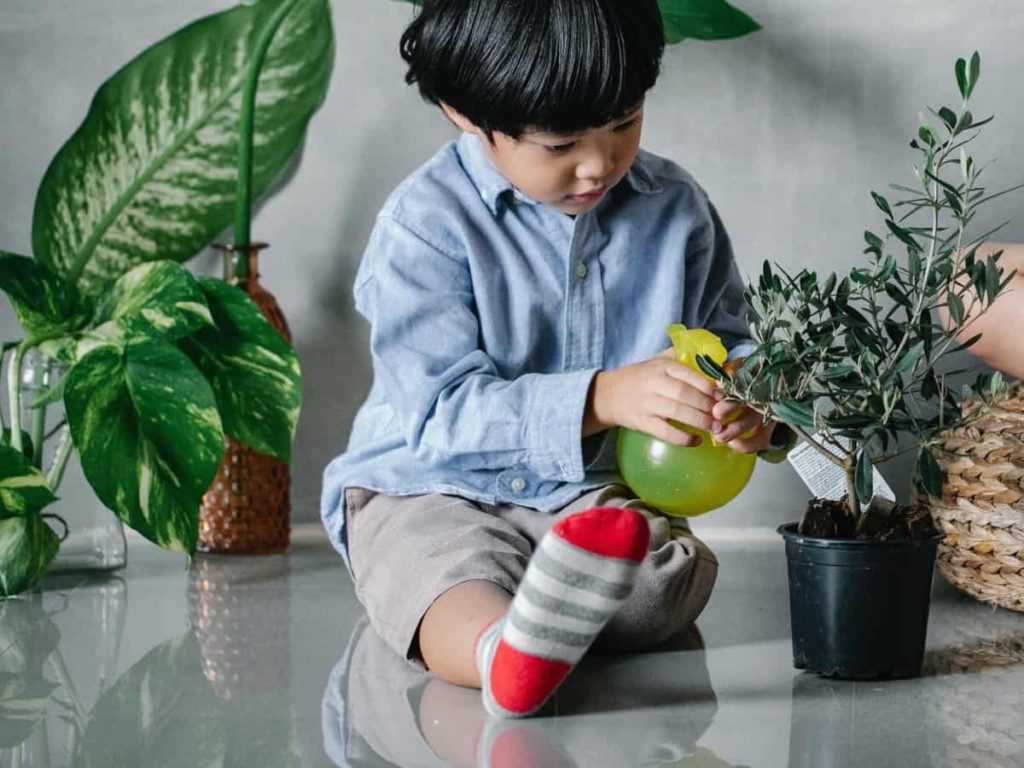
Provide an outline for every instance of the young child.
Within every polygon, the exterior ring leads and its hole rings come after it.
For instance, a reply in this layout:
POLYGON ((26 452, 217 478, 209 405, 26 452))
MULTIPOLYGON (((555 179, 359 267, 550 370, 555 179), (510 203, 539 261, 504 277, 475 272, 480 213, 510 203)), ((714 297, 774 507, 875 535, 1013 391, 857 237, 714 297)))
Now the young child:
POLYGON ((677 445, 695 446, 697 439, 671 425, 669 419, 711 432, 740 452, 769 449, 771 434, 757 416, 722 401, 714 384, 665 354, 667 325, 680 322, 719 334, 735 359, 749 349, 743 290, 725 229, 702 188, 678 166, 639 149, 645 96, 658 77, 664 32, 655 0, 427 0, 400 42, 411 82, 464 133, 398 186, 379 215, 354 286, 356 307, 370 321, 374 384, 354 423, 348 450, 325 469, 322 514, 326 528, 349 568, 372 626, 396 652, 455 684, 482 688, 487 709, 498 716, 521 716, 538 710, 595 639, 618 650, 650 648, 690 625, 705 606, 716 575, 718 561, 681 520, 669 522, 617 484, 614 426, 642 430, 677 445))

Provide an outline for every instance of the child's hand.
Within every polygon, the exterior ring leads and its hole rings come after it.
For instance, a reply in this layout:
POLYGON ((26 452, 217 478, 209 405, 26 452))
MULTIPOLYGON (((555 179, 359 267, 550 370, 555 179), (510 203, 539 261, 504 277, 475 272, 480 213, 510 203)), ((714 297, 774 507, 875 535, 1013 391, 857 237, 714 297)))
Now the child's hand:
POLYGON ((710 413, 715 420, 724 424, 722 431, 715 436, 716 442, 728 444, 734 451, 741 453, 753 453, 769 448, 775 423, 762 424, 762 416, 740 404, 723 401, 716 402, 710 413))
POLYGON ((612 426, 625 427, 646 433, 672 444, 691 447, 700 444, 700 438, 673 427, 670 420, 713 433, 722 429, 722 423, 712 418, 711 411, 715 404, 715 384, 687 366, 679 363, 669 354, 663 354, 653 359, 615 370, 598 372, 593 382, 584 423, 584 434, 588 435, 612 426))

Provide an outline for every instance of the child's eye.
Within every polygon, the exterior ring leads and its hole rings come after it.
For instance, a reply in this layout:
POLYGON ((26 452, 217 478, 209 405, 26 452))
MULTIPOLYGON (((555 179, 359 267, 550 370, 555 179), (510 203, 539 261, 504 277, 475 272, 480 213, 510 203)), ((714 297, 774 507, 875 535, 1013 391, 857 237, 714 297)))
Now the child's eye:
POLYGON ((625 131, 632 127, 638 122, 638 118, 634 118, 626 122, 618 125, 613 129, 617 132, 625 131))
POLYGON ((564 154, 571 150, 575 146, 575 142, 568 143, 557 145, 545 145, 545 148, 550 152, 557 154, 564 154))

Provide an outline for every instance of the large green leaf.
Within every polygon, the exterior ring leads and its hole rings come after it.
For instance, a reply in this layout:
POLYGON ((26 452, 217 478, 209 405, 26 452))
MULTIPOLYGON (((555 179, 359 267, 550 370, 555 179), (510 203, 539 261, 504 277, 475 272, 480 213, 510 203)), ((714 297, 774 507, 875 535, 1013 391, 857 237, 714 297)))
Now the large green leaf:
POLYGON ((0 445, 0 518, 21 517, 38 512, 56 500, 42 473, 32 465, 22 453, 6 445, 0 445))
POLYGON ((59 539, 37 512, 23 517, 14 517, 0 520, 0 597, 6 597, 26 591, 35 585, 58 551, 59 539))
POLYGON ((146 340, 120 348, 109 345, 93 350, 69 371, 65 395, 67 418, 86 478, 102 502, 131 527, 160 546, 192 554, 196 544, 199 502, 213 480, 223 452, 223 433, 211 387, 187 357, 169 342, 146 340))
POLYGON ((158 335, 174 338, 185 336, 205 325, 211 325, 213 321, 200 288, 192 274, 178 263, 170 261, 159 261, 139 265, 121 276, 104 296, 97 314, 97 323, 114 322, 128 338, 158 335))
POLYGON ((335 54, 328 0, 261 0, 198 20, 148 49, 111 77, 98 91, 81 126, 56 155, 45 175, 37 197, 33 225, 34 256, 91 294, 139 263, 160 259, 186 260, 200 250, 232 221, 235 194, 238 114, 246 68, 259 35, 283 1, 294 4, 273 39, 260 78, 255 123, 254 195, 259 197, 284 170, 301 143, 308 121, 324 98, 335 54))
POLYGON ((301 374, 298 360, 293 350, 263 316, 253 302, 240 289, 218 280, 203 277, 199 280, 217 328, 204 328, 183 343, 183 347, 212 385, 225 430, 234 439, 258 451, 286 461, 290 460, 292 442, 301 406, 301 374))
POLYGON ((6 293, 17 318, 24 329, 31 334, 41 336, 64 332, 79 327, 87 317, 83 302, 79 301, 71 285, 62 278, 33 259, 0 252, 0 289, 6 293))
POLYGON ((760 25, 749 16, 724 0, 657 0, 661 10, 667 43, 677 43, 688 38, 707 40, 730 39, 740 37, 760 29, 760 25))

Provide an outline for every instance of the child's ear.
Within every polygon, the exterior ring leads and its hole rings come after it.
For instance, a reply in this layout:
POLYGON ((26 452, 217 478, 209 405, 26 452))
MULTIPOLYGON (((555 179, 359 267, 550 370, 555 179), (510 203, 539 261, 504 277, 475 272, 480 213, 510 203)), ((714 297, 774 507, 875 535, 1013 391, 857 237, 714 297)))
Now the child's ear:
POLYGON ((440 102, 440 106, 447 117, 456 127, 465 132, 470 133, 480 134, 481 132, 478 127, 462 114, 444 102, 440 102))

